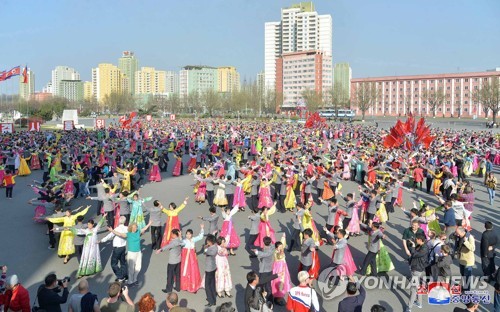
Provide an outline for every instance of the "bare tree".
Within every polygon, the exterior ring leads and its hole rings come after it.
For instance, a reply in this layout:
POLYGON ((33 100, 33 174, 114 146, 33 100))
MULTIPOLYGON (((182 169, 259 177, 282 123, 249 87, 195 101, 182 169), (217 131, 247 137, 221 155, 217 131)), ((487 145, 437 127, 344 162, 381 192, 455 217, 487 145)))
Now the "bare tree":
POLYGON ((486 116, 490 109, 492 112, 493 122, 496 123, 496 118, 500 109, 500 81, 499 77, 493 77, 483 81, 479 89, 476 89, 473 94, 473 98, 477 103, 481 103, 486 116))
POLYGON ((128 112, 135 109, 136 105, 135 100, 131 94, 118 92, 114 92, 105 96, 103 102, 104 106, 108 109, 110 113, 119 113, 128 112))
POLYGON ((201 101, 206 110, 210 116, 212 116, 219 111, 220 111, 221 105, 221 100, 217 91, 209 89, 210 90, 205 90, 201 95, 201 101))
POLYGON ((436 115, 436 110, 438 106, 442 106, 444 102, 448 97, 443 88, 439 88, 438 90, 423 90, 421 96, 422 101, 429 106, 430 111, 433 113, 433 117, 437 116, 436 115))
POLYGON ((329 95, 332 100, 332 104, 335 111, 335 117, 338 117, 338 109, 342 108, 346 109, 350 109, 350 104, 349 93, 340 82, 339 83, 338 81, 334 83, 333 89, 329 89, 329 95))
POLYGON ((302 97, 306 103, 307 110, 311 112, 315 112, 323 106, 323 98, 321 93, 314 90, 309 89, 302 91, 302 97))
POLYGON ((374 82, 362 82, 355 88, 353 96, 353 101, 361 112, 363 122, 365 119, 365 115, 368 110, 373 107, 378 98, 379 93, 374 82))

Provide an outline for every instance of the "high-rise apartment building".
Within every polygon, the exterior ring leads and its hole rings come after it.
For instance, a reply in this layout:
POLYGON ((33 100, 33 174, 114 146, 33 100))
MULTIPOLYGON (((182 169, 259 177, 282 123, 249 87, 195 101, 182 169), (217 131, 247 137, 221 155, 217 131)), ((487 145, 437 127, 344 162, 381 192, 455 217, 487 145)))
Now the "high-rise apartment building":
POLYGON ((333 77, 334 81, 334 92, 343 92, 341 99, 350 99, 351 89, 350 84, 352 77, 352 72, 351 68, 348 63, 337 63, 334 67, 333 77))
POLYGON ((218 87, 218 72, 217 68, 213 67, 205 66, 193 66, 189 65, 184 67, 180 72, 179 82, 180 88, 180 96, 185 97, 193 92, 197 92, 200 94, 206 90, 210 90, 217 91, 218 87))
POLYGON ((332 86, 332 63, 331 56, 319 51, 310 51, 306 52, 285 53, 277 60, 276 73, 276 94, 281 98, 277 101, 276 112, 279 113, 283 110, 290 110, 296 108, 297 104, 303 100, 303 93, 306 91, 314 91, 318 94, 322 94, 325 99, 329 96, 329 92, 332 86))
POLYGON ((240 90, 240 75, 234 66, 228 66, 224 67, 218 67, 218 92, 229 93, 235 92, 240 90))
POLYGON ((257 87, 259 91, 259 92, 263 93, 265 89, 265 75, 264 71, 261 71, 261 72, 257 74, 256 83, 257 83, 257 87))
POLYGON ((93 96, 98 102, 102 102, 106 95, 110 95, 112 93, 121 93, 123 89, 124 76, 121 72, 120 69, 112 64, 102 63, 98 65, 98 67, 92 69, 92 92, 93 96))
POLYGON ((88 81, 85 81, 83 87, 83 92, 84 100, 90 100, 93 98, 92 87, 92 82, 88 81))
POLYGON ((27 83, 24 83, 24 78, 21 74, 19 81, 19 97, 25 100, 30 100, 32 96, 35 92, 35 74, 29 68, 27 71, 28 79, 27 83))
POLYGON ((73 102, 82 101, 84 98, 84 82, 83 82, 79 80, 61 80, 59 83, 59 88, 58 88, 60 95, 58 95, 73 102))
POLYGON ((138 64, 138 60, 135 56, 134 52, 128 51, 124 51, 121 58, 119 58, 118 67, 124 76, 127 80, 126 89, 123 89, 124 92, 128 91, 130 94, 134 94, 135 90, 135 72, 139 69, 138 64))
POLYGON ((142 67, 140 71, 136 71, 135 76, 135 94, 161 94, 165 93, 166 81, 166 71, 158 71, 151 67, 142 67))
POLYGON ((171 94, 175 93, 179 94, 179 73, 174 71, 167 71, 165 72, 166 76, 166 81, 165 92, 171 94))
POLYGON ((49 93, 53 95, 53 86, 51 81, 50 81, 42 88, 42 92, 40 93, 49 93))
POLYGON ((321 52, 326 56, 332 56, 332 19, 331 15, 319 15, 315 10, 312 2, 303 2, 281 10, 281 22, 265 22, 265 62, 264 66, 265 70, 265 81, 266 89, 276 89, 276 61, 282 54, 289 53, 309 51, 317 51, 321 52))
POLYGON ((60 84, 60 81, 65 80, 80 80, 80 74, 74 69, 70 67, 64 66, 58 66, 53 70, 52 71, 52 94, 55 96, 62 96, 62 95, 59 88, 60 84))

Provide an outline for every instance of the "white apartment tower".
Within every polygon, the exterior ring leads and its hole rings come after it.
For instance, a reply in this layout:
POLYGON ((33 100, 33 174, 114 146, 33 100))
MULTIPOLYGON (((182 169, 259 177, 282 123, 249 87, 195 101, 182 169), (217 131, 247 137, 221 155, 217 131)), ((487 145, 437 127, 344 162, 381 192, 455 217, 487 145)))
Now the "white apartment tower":
POLYGON ((52 71, 52 94, 55 96, 62 96, 62 92, 60 90, 60 82, 63 80, 80 80, 80 74, 74 69, 70 67, 64 66, 58 66, 53 70, 52 71))
POLYGON ((317 51, 321 52, 326 56, 332 56, 332 19, 331 15, 319 15, 315 10, 312 2, 303 2, 281 10, 281 22, 269 22, 265 23, 265 62, 264 66, 265 76, 265 83, 266 89, 274 89, 276 80, 276 59, 286 53, 302 52, 307 51, 317 51))

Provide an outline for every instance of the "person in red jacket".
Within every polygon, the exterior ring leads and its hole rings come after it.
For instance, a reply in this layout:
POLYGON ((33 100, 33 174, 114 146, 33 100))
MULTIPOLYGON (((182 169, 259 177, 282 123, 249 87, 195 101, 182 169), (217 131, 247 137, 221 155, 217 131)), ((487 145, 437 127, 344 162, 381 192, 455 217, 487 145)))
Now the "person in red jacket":
POLYGON ((30 307, 30 300, 29 293, 19 282, 17 275, 11 275, 7 280, 7 292, 9 293, 7 301, 5 304, 5 311, 24 312, 30 312, 31 308, 30 307))
POLYGON ((413 188, 414 192, 417 186, 418 186, 421 191, 422 189, 422 182, 424 178, 423 170, 421 166, 419 165, 414 169, 413 170, 413 177, 414 181, 413 188))

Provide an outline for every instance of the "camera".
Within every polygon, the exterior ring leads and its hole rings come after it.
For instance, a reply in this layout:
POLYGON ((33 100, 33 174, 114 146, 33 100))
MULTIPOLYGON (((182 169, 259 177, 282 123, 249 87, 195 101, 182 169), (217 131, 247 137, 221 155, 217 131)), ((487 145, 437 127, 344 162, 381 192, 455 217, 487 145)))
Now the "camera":
POLYGON ((70 282, 70 277, 69 277, 65 276, 67 277, 62 278, 64 279, 58 280, 58 286, 63 287, 63 283, 68 282, 70 282))

